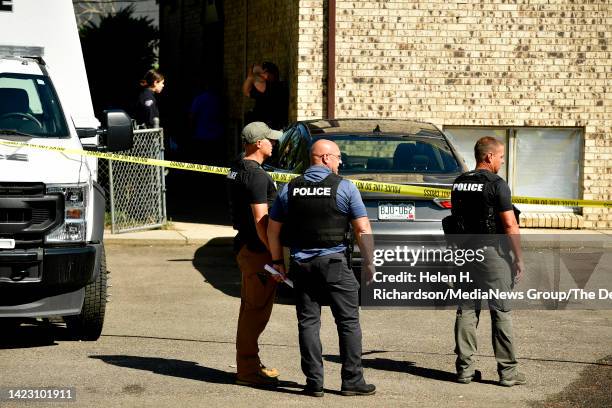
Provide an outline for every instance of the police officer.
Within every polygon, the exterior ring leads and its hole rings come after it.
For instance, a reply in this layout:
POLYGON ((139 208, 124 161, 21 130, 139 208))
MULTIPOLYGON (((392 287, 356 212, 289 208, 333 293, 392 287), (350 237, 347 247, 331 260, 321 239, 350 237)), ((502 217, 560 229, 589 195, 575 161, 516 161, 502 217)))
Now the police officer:
POLYGON ((142 89, 138 97, 134 115, 137 125, 142 126, 145 128, 159 128, 159 112, 155 94, 161 93, 165 85, 165 80, 163 75, 159 72, 151 68, 140 82, 142 89))
POLYGON ((361 363, 362 339, 359 317, 358 283, 347 263, 346 255, 348 224, 352 224, 364 261, 363 268, 370 278, 373 272, 371 228, 361 196, 353 184, 337 175, 341 157, 339 146, 328 140, 319 140, 311 147, 311 165, 304 174, 284 186, 272 207, 268 229, 268 239, 275 269, 285 274, 282 244, 290 247, 292 275, 295 283, 296 299, 302 370, 306 377, 305 394, 322 398, 324 377, 322 357, 322 348, 319 335, 321 304, 329 302, 337 326, 342 364, 342 395, 373 395, 376 387, 365 382, 361 363))
POLYGON ((237 384, 255 386, 276 386, 279 374, 276 369, 264 367, 259 358, 258 338, 265 328, 271 314, 277 283, 264 272, 264 265, 271 262, 266 232, 268 216, 268 209, 272 204, 276 196, 276 187, 268 173, 262 169, 261 164, 272 155, 272 141, 278 140, 282 133, 271 129, 263 122, 252 122, 242 130, 242 137, 245 147, 245 155, 231 169, 227 176, 233 228, 239 230, 235 240, 235 246, 238 250, 237 261, 242 276, 241 283, 241 301, 236 338, 237 384))
MULTIPOLYGON (((476 288, 486 291, 498 289, 503 292, 510 292, 514 284, 521 278, 524 269, 520 244, 519 228, 511 200, 511 194, 508 184, 496 174, 504 163, 504 144, 492 137, 484 137, 478 140, 474 148, 476 163, 476 169, 460 175, 454 182, 451 195, 452 215, 457 226, 455 232, 472 235, 477 243, 484 248, 484 262, 473 262, 470 277, 474 283, 465 285, 464 289, 472 290, 476 288), (496 238, 490 234, 508 234, 496 238), (514 254, 513 260, 509 252, 514 254)), ((488 301, 492 322, 492 341, 501 385, 510 386, 525 384, 525 376, 517 371, 517 363, 513 342, 510 303, 503 299, 492 299, 488 301)), ((455 325, 456 361, 457 381, 466 384, 481 378, 481 373, 475 370, 473 357, 476 352, 476 329, 478 325, 480 313, 480 302, 473 300, 461 301, 458 308, 455 325)))

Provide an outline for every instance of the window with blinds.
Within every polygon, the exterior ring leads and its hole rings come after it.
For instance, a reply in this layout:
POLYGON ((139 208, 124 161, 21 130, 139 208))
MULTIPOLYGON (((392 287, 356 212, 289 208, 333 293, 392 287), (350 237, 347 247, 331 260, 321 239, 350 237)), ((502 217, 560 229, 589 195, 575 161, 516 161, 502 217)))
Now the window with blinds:
MULTIPOLYGON (((512 190, 513 195, 553 198, 581 198, 582 162, 584 141, 582 128, 539 128, 523 127, 501 128, 466 127, 445 127, 444 131, 451 139, 454 145, 460 152, 470 169, 475 167, 473 148, 478 138, 491 135, 506 144, 506 165, 500 169, 499 175, 506 179, 512 190)), ((578 208, 551 206, 517 205, 521 211, 532 212, 579 212, 578 208)))

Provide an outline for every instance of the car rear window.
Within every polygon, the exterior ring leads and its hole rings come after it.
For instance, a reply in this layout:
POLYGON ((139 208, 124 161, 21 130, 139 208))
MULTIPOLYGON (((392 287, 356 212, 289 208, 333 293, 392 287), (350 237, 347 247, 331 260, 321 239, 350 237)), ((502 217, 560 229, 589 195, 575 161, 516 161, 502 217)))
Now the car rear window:
POLYGON ((404 136, 356 135, 347 135, 331 137, 326 134, 326 138, 331 139, 338 144, 342 153, 342 164, 340 168, 340 174, 371 173, 430 173, 435 174, 458 173, 461 168, 445 139, 439 139, 404 136))

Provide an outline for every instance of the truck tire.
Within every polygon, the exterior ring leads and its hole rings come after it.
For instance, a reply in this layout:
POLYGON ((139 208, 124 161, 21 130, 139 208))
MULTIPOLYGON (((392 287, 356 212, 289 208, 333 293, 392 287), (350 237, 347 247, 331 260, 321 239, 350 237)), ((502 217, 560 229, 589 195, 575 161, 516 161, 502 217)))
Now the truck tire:
POLYGON ((73 336, 81 340, 90 341, 96 341, 100 336, 102 331, 107 300, 107 272, 104 246, 102 244, 101 249, 101 255, 99 268, 96 280, 85 287, 85 295, 81 312, 79 315, 69 316, 64 317, 67 327, 73 336))

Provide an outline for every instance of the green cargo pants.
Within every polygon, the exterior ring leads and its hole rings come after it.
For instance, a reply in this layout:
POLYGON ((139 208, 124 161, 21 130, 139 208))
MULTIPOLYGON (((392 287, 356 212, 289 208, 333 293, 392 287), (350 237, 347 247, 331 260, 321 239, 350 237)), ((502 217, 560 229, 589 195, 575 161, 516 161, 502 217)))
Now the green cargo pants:
MULTIPOLYGON (((481 307, 481 302, 476 300, 462 300, 457 311, 454 331, 455 335, 456 370, 459 376, 464 377, 472 376, 475 370, 474 355, 477 350, 477 338, 476 331, 479 322, 481 307)), ((514 375, 518 363, 517 362, 512 341, 512 325, 510 304, 508 300, 493 299, 488 301, 492 323, 492 342, 494 353, 497 363, 497 370, 501 380, 514 375)), ((481 263, 471 264, 470 273, 473 282, 462 286, 463 290, 481 289, 483 292, 496 289, 509 292, 512 290, 512 281, 509 257, 500 250, 493 247, 488 247, 485 251, 485 260, 481 263)))

